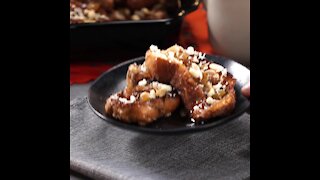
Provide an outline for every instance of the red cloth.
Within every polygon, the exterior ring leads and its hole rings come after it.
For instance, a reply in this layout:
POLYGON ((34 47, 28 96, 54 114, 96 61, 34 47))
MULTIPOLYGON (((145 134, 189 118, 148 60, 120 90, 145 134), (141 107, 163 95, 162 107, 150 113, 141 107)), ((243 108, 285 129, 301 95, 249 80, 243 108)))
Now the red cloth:
POLYGON ((101 64, 91 65, 88 63, 86 63, 76 64, 75 63, 70 65, 70 85, 76 83, 86 83, 90 81, 94 80, 101 74, 113 66, 111 65, 101 64))
MULTIPOLYGON (((203 4, 200 4, 197 10, 185 16, 184 21, 182 25, 182 30, 180 35, 178 44, 184 47, 192 46, 199 51, 209 54, 213 54, 214 52, 212 47, 209 41, 207 19, 206 12, 203 8, 203 4)), ((100 63, 98 64, 93 64, 92 62, 88 62, 84 63, 85 62, 77 63, 74 62, 70 64, 70 85, 76 83, 88 83, 88 82, 96 79, 100 75, 111 67, 113 65, 100 63)))

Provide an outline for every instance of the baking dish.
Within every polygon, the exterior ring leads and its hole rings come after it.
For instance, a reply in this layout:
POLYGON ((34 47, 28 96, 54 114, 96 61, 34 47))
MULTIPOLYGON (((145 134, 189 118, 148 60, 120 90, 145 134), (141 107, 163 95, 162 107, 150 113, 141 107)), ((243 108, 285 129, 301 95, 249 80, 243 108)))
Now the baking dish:
POLYGON ((184 16, 196 10, 201 2, 200 0, 183 0, 179 2, 180 6, 176 14, 170 18, 157 20, 123 21, 115 21, 99 23, 70 24, 70 56, 71 60, 86 60, 99 59, 103 60, 108 59, 124 60, 132 57, 141 56, 151 44, 155 44, 160 48, 165 48, 173 44, 177 43, 181 27, 182 21, 184 16))

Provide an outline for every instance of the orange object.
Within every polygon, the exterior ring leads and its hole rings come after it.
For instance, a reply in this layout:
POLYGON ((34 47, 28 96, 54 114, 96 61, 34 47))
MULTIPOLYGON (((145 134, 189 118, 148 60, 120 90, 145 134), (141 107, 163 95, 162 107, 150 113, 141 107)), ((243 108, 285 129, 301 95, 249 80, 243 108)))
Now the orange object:
POLYGON ((209 37, 208 25, 207 20, 207 16, 206 12, 203 7, 203 4, 200 4, 197 10, 185 16, 184 21, 182 25, 182 30, 179 39, 179 43, 180 45, 185 47, 189 46, 193 46, 196 50, 209 54, 214 54, 214 50, 210 42, 209 37))

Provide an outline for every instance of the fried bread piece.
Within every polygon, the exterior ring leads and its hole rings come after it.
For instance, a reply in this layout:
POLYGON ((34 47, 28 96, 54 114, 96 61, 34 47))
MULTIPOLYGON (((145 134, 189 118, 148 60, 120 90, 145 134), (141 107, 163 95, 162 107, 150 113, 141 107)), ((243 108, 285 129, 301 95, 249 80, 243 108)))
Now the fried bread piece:
POLYGON ((105 106, 105 110, 107 114, 119 120, 129 123, 137 123, 140 125, 145 125, 150 123, 156 120, 161 117, 170 116, 173 111, 179 106, 180 102, 180 98, 172 87, 169 85, 150 80, 148 72, 144 70, 144 66, 142 65, 133 64, 129 66, 127 74, 127 86, 124 90, 113 95, 107 99, 105 106))
POLYGON ((140 65, 137 65, 136 63, 129 65, 126 77, 126 86, 124 90, 124 96, 127 98, 129 98, 131 94, 132 94, 134 89, 138 84, 138 82, 144 79, 150 79, 151 77, 150 73, 146 69, 145 65, 144 64, 140 65))
POLYGON ((152 78, 160 82, 169 84, 176 88, 183 101, 186 109, 190 111, 190 115, 195 121, 206 120, 214 117, 226 115, 234 109, 236 100, 234 88, 236 80, 229 74, 225 68, 218 64, 205 60, 205 54, 196 51, 191 47, 185 50, 182 46, 175 45, 165 50, 158 49, 157 46, 151 45, 145 56, 145 65, 152 78))

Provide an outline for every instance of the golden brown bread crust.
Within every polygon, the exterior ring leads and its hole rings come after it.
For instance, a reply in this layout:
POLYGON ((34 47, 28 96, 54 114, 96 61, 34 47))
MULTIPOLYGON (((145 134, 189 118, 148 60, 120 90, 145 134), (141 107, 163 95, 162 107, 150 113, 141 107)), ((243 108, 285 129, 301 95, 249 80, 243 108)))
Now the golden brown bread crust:
MULTIPOLYGON (((171 97, 165 96, 167 97, 158 98, 148 101, 143 102, 139 101, 135 101, 134 103, 123 103, 116 98, 111 98, 113 97, 108 98, 107 102, 105 106, 105 110, 107 114, 119 120, 129 123, 137 123, 140 125, 145 125, 150 123, 156 120, 161 117, 170 116, 173 111, 179 106, 180 100, 179 96, 175 96, 171 97)), ((116 94, 121 97, 121 92, 116 94)))
POLYGON ((185 107, 189 110, 192 109, 196 102, 206 97, 202 89, 199 85, 193 78, 185 67, 181 66, 180 65, 170 82, 170 84, 178 90, 178 94, 182 97, 185 107))
POLYGON ((131 94, 132 94, 134 89, 137 85, 140 80, 145 79, 150 79, 151 77, 151 76, 148 70, 147 72, 144 65, 137 65, 136 63, 129 65, 126 77, 126 86, 124 90, 124 97, 129 98, 131 94))
POLYGON ((153 89, 154 91, 154 83, 157 84, 157 82, 150 80, 150 75, 143 65, 131 64, 128 69, 126 79, 127 85, 124 90, 115 94, 108 98, 105 107, 105 111, 108 115, 113 117, 119 120, 129 123, 137 123, 141 125, 145 125, 154 121, 163 116, 168 116, 179 106, 180 102, 180 97, 174 92, 168 92, 161 96, 163 97, 158 97, 155 91, 155 97, 149 99, 147 95, 148 100, 143 100, 139 99, 142 93, 148 93, 153 89), (139 81, 145 80, 145 85, 139 85, 139 81), (129 102, 132 95, 134 97, 134 101, 129 102))
MULTIPOLYGON (((234 109, 236 100, 234 87, 236 80, 229 73, 222 82, 219 80, 223 77, 222 72, 215 72, 212 70, 208 71, 202 69, 202 77, 197 79, 189 71, 193 63, 193 56, 189 59, 189 55, 186 55, 186 51, 180 46, 175 45, 165 50, 158 51, 156 50, 147 50, 145 57, 145 64, 152 78, 160 82, 171 84, 178 92, 181 97, 186 109, 190 111, 190 115, 195 121, 206 120, 214 117, 228 115, 234 109), (208 97, 208 92, 211 86, 219 83, 226 88, 223 94, 213 99, 214 103, 208 104, 206 101, 208 97), (168 55, 169 51, 174 52, 174 58, 169 58, 168 55), (211 84, 208 90, 206 84, 209 80, 211 84), (161 54, 167 55, 163 57, 161 54), (174 59, 180 60, 178 62, 174 59)), ((209 63, 207 66, 209 66, 210 62, 203 61, 203 63, 209 63)), ((199 61, 196 66, 200 65, 199 61)))
POLYGON ((231 114, 235 106, 236 100, 235 89, 234 91, 235 80, 231 78, 228 78, 229 85, 228 88, 228 93, 220 100, 216 102, 216 103, 209 106, 205 109, 200 108, 191 112, 191 117, 196 120, 198 121, 202 120, 206 120, 212 118, 226 115, 231 114))
POLYGON ((155 56, 150 50, 147 50, 145 58, 145 65, 152 78, 162 83, 166 83, 170 84, 177 89, 180 96, 182 97, 184 104, 188 110, 191 110, 195 104, 197 100, 204 98, 204 94, 199 85, 194 79, 188 71, 187 67, 185 65, 174 62, 170 62, 167 60, 160 57, 155 56))
POLYGON ((177 63, 171 63, 165 59, 154 56, 154 55, 149 49, 146 53, 145 58, 145 66, 147 67, 148 71, 150 74, 152 79, 156 79, 160 82, 164 83, 169 84, 171 80, 175 74, 176 71, 179 66, 177 63))

